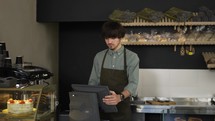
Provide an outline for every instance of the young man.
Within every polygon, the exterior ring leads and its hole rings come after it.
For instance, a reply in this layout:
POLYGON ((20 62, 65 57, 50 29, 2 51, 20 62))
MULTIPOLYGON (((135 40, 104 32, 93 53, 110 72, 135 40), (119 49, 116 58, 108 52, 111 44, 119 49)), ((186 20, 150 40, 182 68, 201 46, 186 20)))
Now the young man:
POLYGON ((136 91, 139 79, 139 58, 137 54, 127 49, 121 44, 121 40, 124 36, 126 31, 120 23, 112 21, 107 21, 109 22, 104 23, 102 27, 102 37, 103 37, 108 48, 102 51, 97 53, 94 59, 92 70, 89 81, 88 85, 107 85, 111 91, 110 92, 111 94, 106 96, 103 98, 103 102, 108 105, 116 105, 118 109, 118 113, 105 113, 101 112, 100 115, 101 119, 105 120, 116 121, 131 121, 130 97, 130 96, 134 96, 136 95, 136 91))

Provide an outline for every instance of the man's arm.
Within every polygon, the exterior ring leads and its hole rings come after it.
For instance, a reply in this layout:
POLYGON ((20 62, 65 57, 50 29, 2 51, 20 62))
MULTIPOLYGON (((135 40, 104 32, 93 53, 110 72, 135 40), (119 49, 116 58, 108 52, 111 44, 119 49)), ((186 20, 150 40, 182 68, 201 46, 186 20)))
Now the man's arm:
POLYGON ((99 80, 100 80, 98 75, 99 73, 99 72, 98 68, 99 70, 98 65, 98 61, 96 57, 98 56, 95 56, 93 63, 93 67, 92 68, 90 77, 88 83, 88 85, 99 85, 99 80))
POLYGON ((131 96, 136 96, 136 93, 139 80, 139 57, 135 54, 136 55, 132 55, 131 58, 128 63, 127 69, 128 81, 128 85, 125 87, 123 92, 121 93, 125 94, 126 98, 128 95, 131 96), (128 94, 130 93, 130 95, 128 94))

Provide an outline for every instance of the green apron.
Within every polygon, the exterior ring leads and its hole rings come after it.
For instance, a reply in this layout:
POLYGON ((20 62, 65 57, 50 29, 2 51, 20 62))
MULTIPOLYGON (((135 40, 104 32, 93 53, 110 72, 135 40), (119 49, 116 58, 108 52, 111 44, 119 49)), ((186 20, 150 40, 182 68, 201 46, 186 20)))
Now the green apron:
MULTIPOLYGON (((107 52, 109 51, 107 50, 106 52, 103 59, 101 71, 100 82, 101 85, 106 85, 108 86, 110 90, 114 91, 118 94, 119 94, 123 91, 125 86, 128 84, 128 80, 126 68, 126 49, 124 49, 124 70, 122 70, 108 69, 103 67, 107 52)), ((100 116, 102 120, 119 121, 131 121, 131 115, 130 102, 130 98, 126 98, 123 102, 122 100, 119 104, 118 102, 117 106, 118 112, 116 113, 105 113, 100 111, 100 116)))

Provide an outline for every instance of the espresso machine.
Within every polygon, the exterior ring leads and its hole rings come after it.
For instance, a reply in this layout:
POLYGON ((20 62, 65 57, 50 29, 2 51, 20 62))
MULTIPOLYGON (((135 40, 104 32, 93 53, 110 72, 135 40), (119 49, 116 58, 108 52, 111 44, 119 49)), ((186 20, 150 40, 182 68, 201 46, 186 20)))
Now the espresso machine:
POLYGON ((0 42, 0 88, 4 88, 11 87, 22 88, 30 85, 47 84, 48 86, 48 82, 44 81, 46 80, 53 76, 53 74, 46 69, 42 67, 32 65, 32 63, 30 62, 23 62, 23 57, 21 56, 17 56, 16 59, 15 64, 12 64, 12 61, 10 57, 9 58, 9 53, 10 52, 6 51, 6 47, 4 42, 0 42))

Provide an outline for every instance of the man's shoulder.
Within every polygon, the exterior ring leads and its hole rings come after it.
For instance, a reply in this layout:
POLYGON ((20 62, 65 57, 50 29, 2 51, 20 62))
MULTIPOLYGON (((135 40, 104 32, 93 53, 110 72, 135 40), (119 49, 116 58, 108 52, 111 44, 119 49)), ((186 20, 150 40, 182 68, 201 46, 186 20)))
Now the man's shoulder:
POLYGON ((126 52, 128 55, 132 55, 137 56, 137 53, 134 52, 126 48, 126 52))
POLYGON ((129 64, 130 62, 130 64, 133 63, 139 63, 139 59, 138 54, 128 49, 126 49, 126 56, 129 64))

